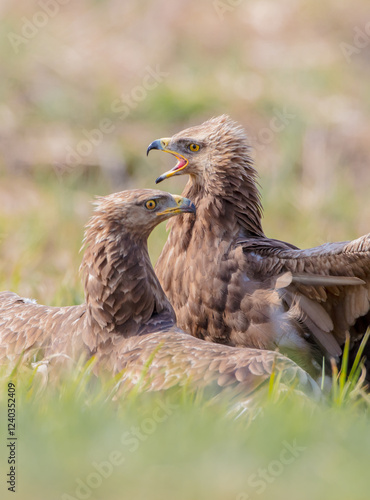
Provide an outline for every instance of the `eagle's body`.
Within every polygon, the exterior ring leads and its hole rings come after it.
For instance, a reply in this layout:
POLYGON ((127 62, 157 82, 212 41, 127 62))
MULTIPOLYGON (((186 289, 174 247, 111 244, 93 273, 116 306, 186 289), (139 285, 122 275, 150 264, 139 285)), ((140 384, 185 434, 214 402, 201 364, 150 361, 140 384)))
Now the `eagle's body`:
POLYGON ((178 224, 172 225, 168 239, 157 263, 156 269, 163 288, 175 309, 179 325, 197 337, 203 339, 241 347, 254 347, 262 349, 275 349, 279 335, 286 344, 302 344, 302 340, 292 326, 292 319, 284 309, 275 286, 275 275, 256 276, 255 265, 262 263, 257 254, 251 256, 251 260, 255 259, 256 263, 248 261, 241 245, 235 243, 243 234, 235 219, 231 205, 210 201, 208 197, 195 197, 192 198, 197 205, 197 218, 182 217, 178 224))
POLYGON ((267 238, 262 230, 261 219, 262 209, 256 180, 257 174, 248 153, 248 145, 243 130, 227 117, 223 116, 179 133, 170 138, 154 141, 149 149, 162 149, 175 155, 179 161, 178 165, 158 179, 188 173, 190 178, 182 194, 193 201, 197 209, 197 216, 195 220, 185 214, 170 223, 171 232, 156 266, 156 273, 176 313, 179 326, 197 337, 230 345, 280 350, 293 355, 307 366, 316 354, 319 362, 323 352, 328 358, 340 356, 347 331, 351 333, 353 349, 363 336, 370 321, 370 234, 352 242, 328 244, 302 251, 290 244, 267 238))
POLYGON ((162 289, 151 265, 147 248, 147 237, 158 223, 181 212, 194 212, 194 207, 188 200, 158 191, 136 190, 101 198, 85 233, 85 252, 82 264, 84 279, 86 302, 81 305, 61 308, 38 305, 9 292, 0 293, 0 363, 14 365, 22 355, 22 362, 43 361, 66 364, 81 359, 96 358, 96 370, 114 375, 121 373, 126 385, 133 386, 145 376, 144 389, 158 390, 190 382, 197 387, 213 384, 219 387, 234 386, 246 396, 266 381, 274 370, 282 373, 282 381, 304 389, 317 391, 317 387, 309 376, 295 364, 278 353, 239 349, 206 342, 192 337, 177 327, 175 314, 162 289), (149 210, 144 207, 155 200, 156 207, 149 210))

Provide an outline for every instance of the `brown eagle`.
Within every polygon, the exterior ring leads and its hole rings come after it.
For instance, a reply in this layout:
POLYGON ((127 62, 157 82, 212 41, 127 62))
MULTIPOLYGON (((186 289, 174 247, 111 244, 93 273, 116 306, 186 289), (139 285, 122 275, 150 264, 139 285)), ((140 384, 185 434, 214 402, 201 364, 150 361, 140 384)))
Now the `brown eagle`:
POLYGON ((12 365, 23 355, 23 361, 43 360, 56 363, 96 356, 96 369, 115 375, 122 372, 122 379, 129 386, 135 385, 146 373, 145 388, 155 390, 163 389, 190 381, 195 387, 213 385, 217 387, 232 386, 245 396, 268 380, 274 370, 280 373, 282 382, 317 393, 318 388, 310 377, 290 360, 275 352, 239 349, 203 341, 192 337, 176 327, 175 314, 161 287, 150 262, 147 246, 147 238, 155 226, 174 215, 189 213, 194 217, 195 207, 188 199, 155 190, 133 190, 98 198, 94 214, 86 227, 84 243, 85 249, 82 265, 86 302, 81 305, 66 307, 51 307, 40 305, 9 292, 0 293, 0 364, 12 365))
POLYGON ((157 140, 151 143, 147 152, 154 149, 172 153, 177 159, 176 167, 157 178, 156 183, 175 175, 190 175, 182 195, 191 199, 197 208, 197 217, 184 215, 171 222, 171 232, 156 266, 156 272, 163 288, 175 310, 179 326, 196 337, 232 346, 279 350, 293 356, 307 368, 315 357, 321 364, 322 354, 339 359, 347 333, 351 334, 351 347, 355 350, 370 323, 370 234, 353 241, 327 244, 302 251, 293 245, 266 237, 261 225, 262 206, 257 181, 257 174, 249 154, 249 147, 244 130, 227 116, 223 115, 178 133, 171 137, 157 140))

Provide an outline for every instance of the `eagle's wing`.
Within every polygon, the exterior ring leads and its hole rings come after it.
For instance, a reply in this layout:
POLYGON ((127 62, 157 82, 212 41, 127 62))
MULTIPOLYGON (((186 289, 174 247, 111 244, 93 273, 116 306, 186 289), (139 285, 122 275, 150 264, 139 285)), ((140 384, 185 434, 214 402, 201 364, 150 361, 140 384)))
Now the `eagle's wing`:
POLYGON ((82 343, 77 326, 85 312, 85 305, 60 308, 41 305, 30 299, 23 298, 12 292, 1 292, 0 297, 0 364, 18 360, 21 355, 25 359, 31 358, 41 350, 43 358, 57 354, 62 354, 70 357, 74 356, 74 351, 80 352, 82 343))
POLYGON ((268 383, 273 373, 277 376, 282 384, 309 394, 319 395, 320 391, 317 385, 309 375, 292 361, 277 352, 243 348, 237 348, 201 340, 188 335, 175 327, 168 331, 149 334, 127 340, 122 345, 122 350, 116 345, 116 365, 112 368, 115 373, 122 371, 124 381, 133 386, 141 383, 144 390, 162 390, 178 385, 182 386, 188 384, 194 387, 214 387, 217 392, 228 386, 243 396, 247 396, 268 383))
POLYGON ((353 241, 327 244, 306 250, 300 250, 282 242, 266 238, 240 239, 237 243, 242 246, 245 257, 256 278, 261 277, 272 279, 282 298, 290 308, 294 308, 308 330, 328 355, 339 356, 346 333, 351 331, 354 338, 363 335, 370 322, 370 233, 353 241), (353 328, 359 318, 363 318, 362 324, 353 328))

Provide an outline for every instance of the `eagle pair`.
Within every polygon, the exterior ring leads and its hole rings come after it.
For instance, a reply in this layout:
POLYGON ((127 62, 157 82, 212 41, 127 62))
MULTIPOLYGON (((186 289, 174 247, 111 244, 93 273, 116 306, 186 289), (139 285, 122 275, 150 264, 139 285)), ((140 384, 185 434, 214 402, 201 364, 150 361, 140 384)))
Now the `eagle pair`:
POLYGON ((351 347, 355 349, 370 321, 370 235, 352 242, 338 243, 302 251, 289 244, 266 238, 261 227, 262 206, 244 131, 225 115, 175 135, 171 138, 154 141, 147 150, 158 149, 172 153, 177 159, 177 166, 158 178, 157 183, 173 175, 190 174, 183 198, 154 190, 135 190, 114 194, 100 199, 85 232, 85 252, 82 264, 86 301, 82 305, 63 308, 40 306, 9 292, 0 293, 0 360, 31 359, 37 349, 42 358, 61 360, 95 356, 98 368, 114 374, 120 373, 129 386, 140 380, 145 368, 147 389, 159 390, 190 381, 195 386, 213 385, 234 387, 245 396, 265 383, 274 371, 280 372, 282 382, 311 392, 317 389, 310 376, 282 353, 290 354, 309 372, 316 373, 322 356, 339 358, 347 334, 351 335, 351 347), (175 215, 168 240, 158 261, 155 274, 148 257, 147 236, 158 223, 175 215))

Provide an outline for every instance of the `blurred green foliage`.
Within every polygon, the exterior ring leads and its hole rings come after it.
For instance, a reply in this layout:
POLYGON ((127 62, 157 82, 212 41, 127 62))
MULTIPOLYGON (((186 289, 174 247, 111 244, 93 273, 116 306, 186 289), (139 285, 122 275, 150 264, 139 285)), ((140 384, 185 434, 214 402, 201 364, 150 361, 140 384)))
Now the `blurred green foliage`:
MULTIPOLYGON (((293 498, 363 499, 367 493, 367 460, 370 441, 368 412, 364 406, 346 406, 318 405, 297 395, 262 401, 262 406, 249 404, 244 412, 236 411, 223 399, 209 401, 200 393, 193 393, 186 389, 178 389, 164 392, 128 395, 112 402, 112 383, 99 381, 91 377, 88 369, 81 368, 63 377, 54 385, 51 378, 45 386, 37 374, 34 379, 24 371, 10 378, 16 383, 17 413, 17 498, 26 500, 58 498, 65 500, 73 498, 116 499, 129 497, 135 499, 202 499, 207 498, 245 500, 249 498, 284 499, 293 498)), ((0 410, 5 412, 7 379, 1 375, 0 410)), ((0 469, 6 470, 5 452, 0 455, 0 469)), ((1 426, 0 437, 3 443, 6 436, 6 426, 1 426)))

